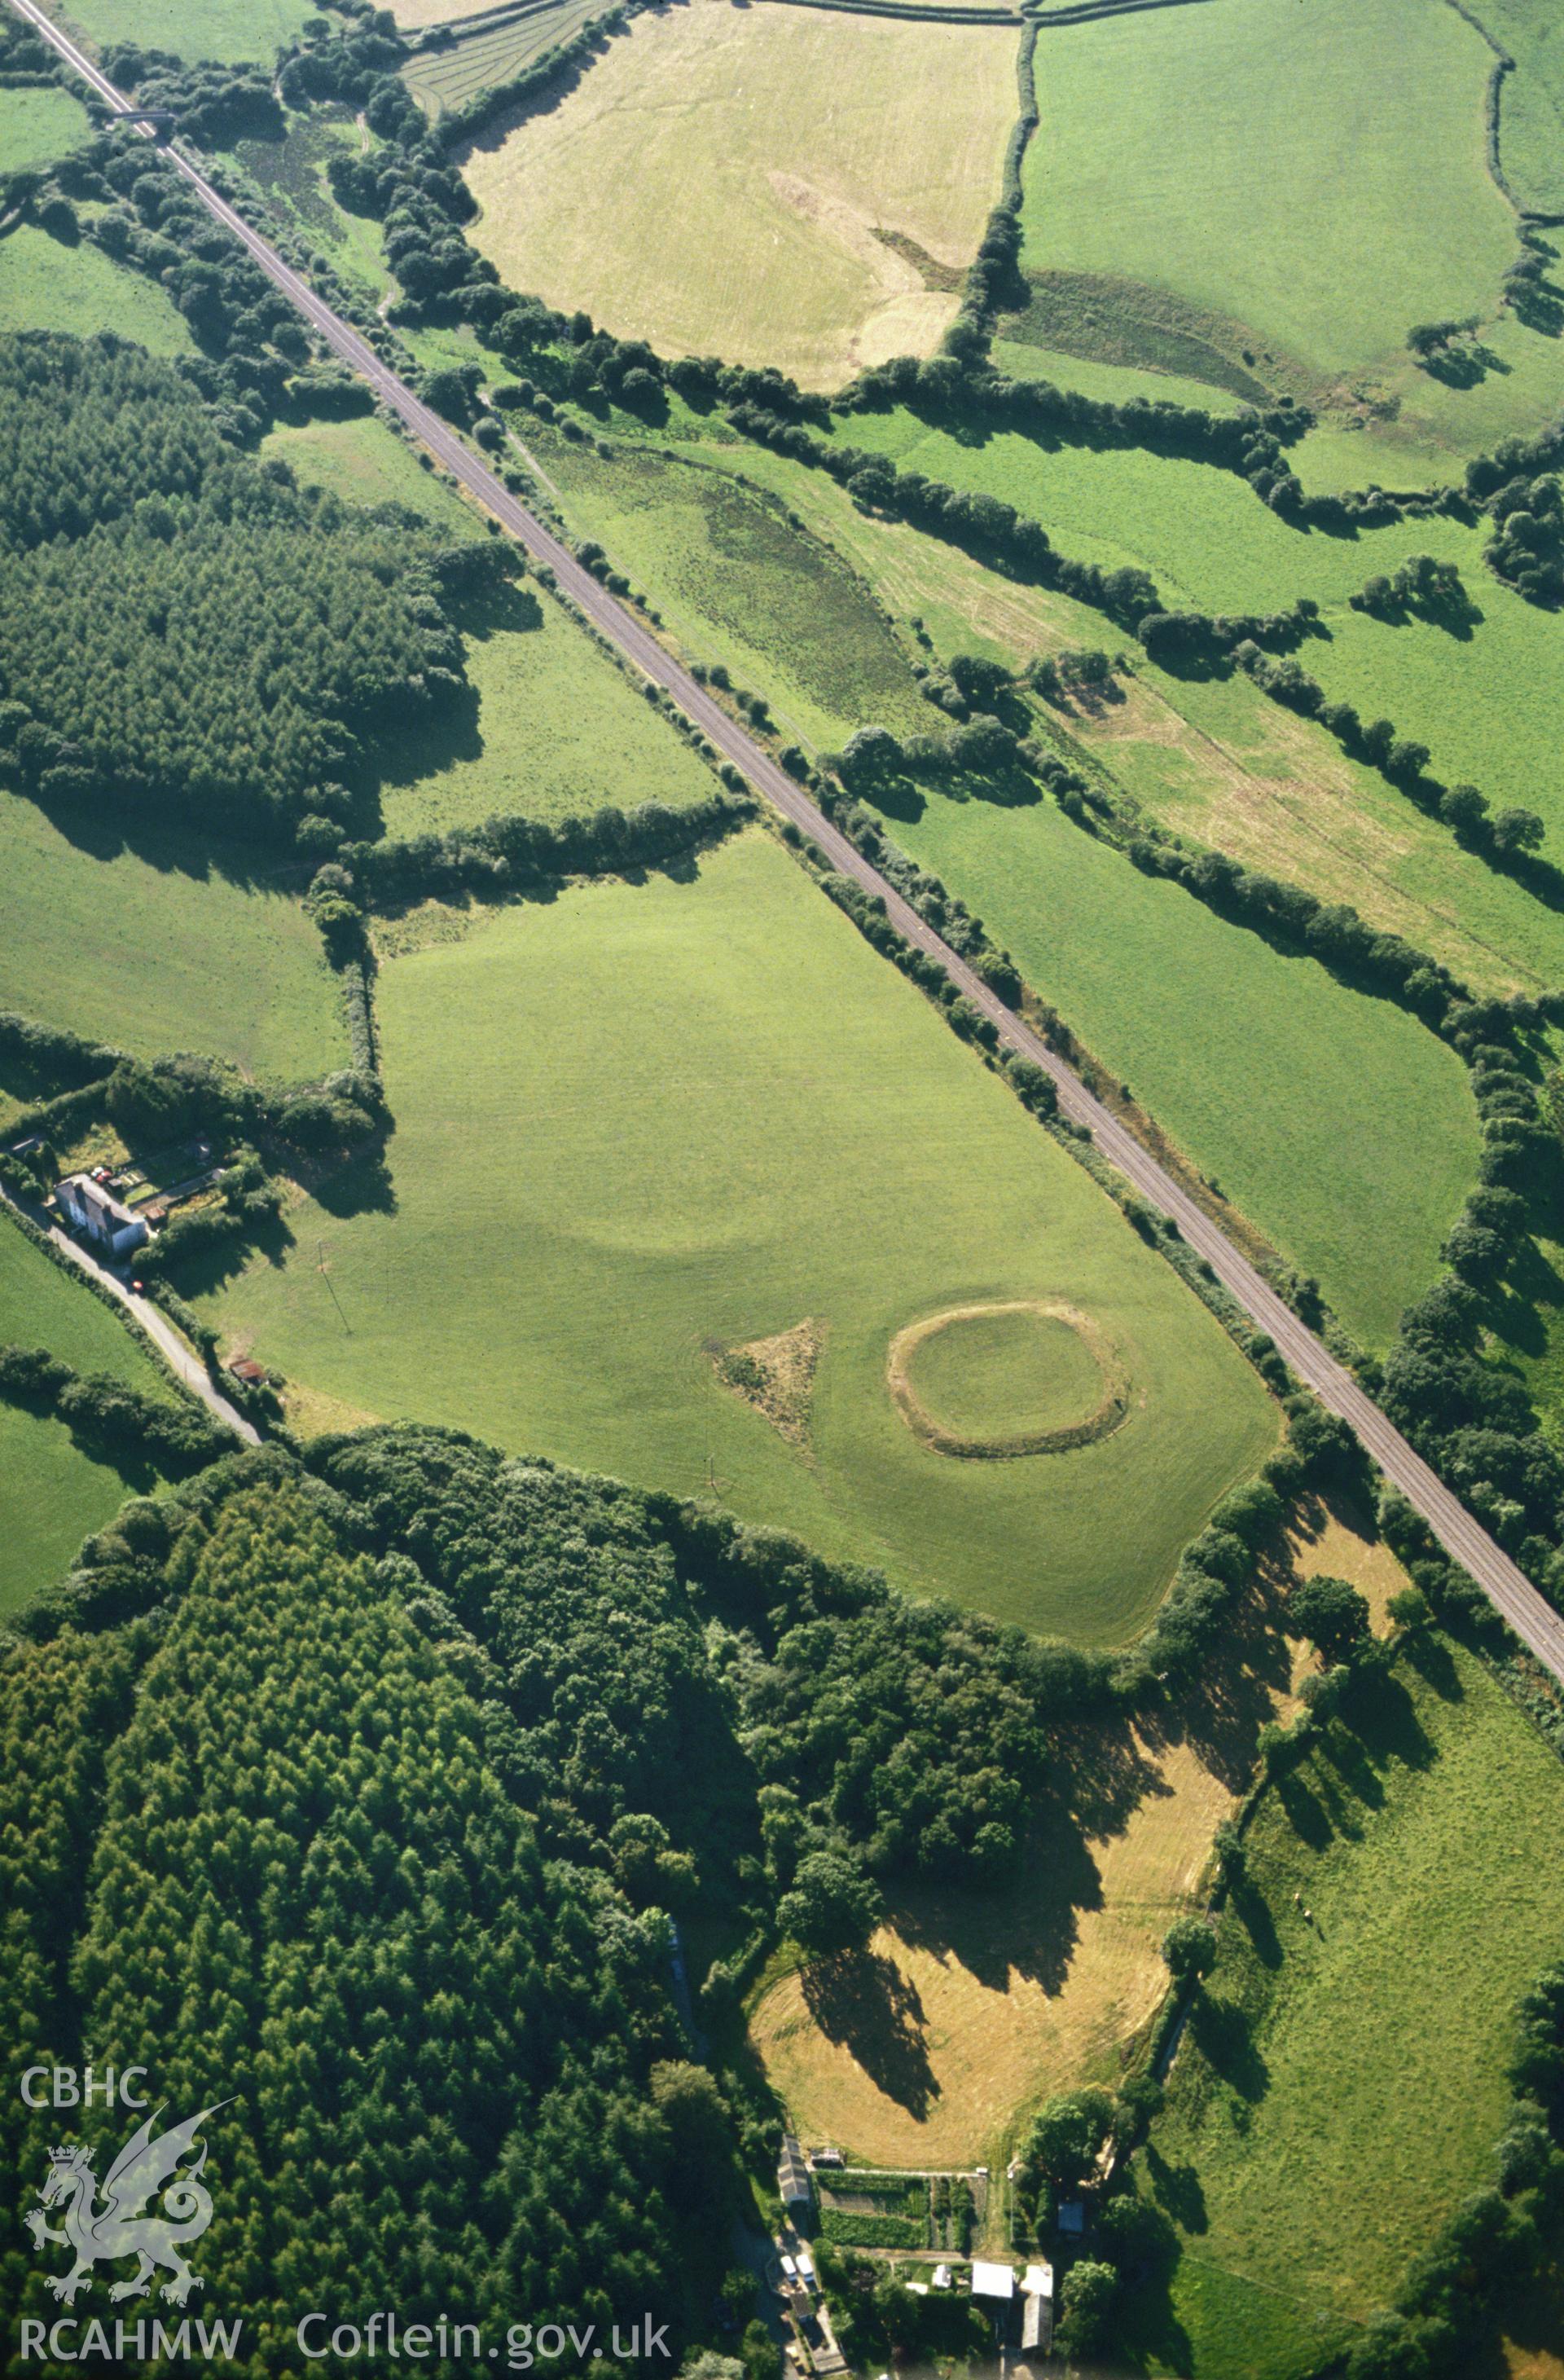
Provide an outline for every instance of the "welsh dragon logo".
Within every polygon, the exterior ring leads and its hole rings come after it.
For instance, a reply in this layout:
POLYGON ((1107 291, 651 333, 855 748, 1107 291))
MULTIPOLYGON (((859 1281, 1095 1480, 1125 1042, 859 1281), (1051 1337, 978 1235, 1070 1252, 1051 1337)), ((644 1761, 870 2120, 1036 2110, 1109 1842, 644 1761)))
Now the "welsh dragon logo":
POLYGON ((62 2228, 52 2228, 37 2207, 24 2216, 36 2250, 50 2242, 71 2248, 77 2260, 68 2274, 48 2277, 47 2287, 67 2305, 91 2281, 94 2264, 138 2257, 137 2274, 109 2289, 113 2302, 149 2295, 154 2271, 162 2267, 173 2276, 161 2289, 162 2299, 180 2306, 202 2282, 180 2252, 205 2233, 213 2214, 212 2201, 200 2180, 208 2152, 202 2143, 196 2163, 181 2170, 179 2163, 215 2107, 153 2138, 153 2127, 161 2109, 142 2123, 118 2154, 102 2187, 102 2204, 88 2151, 76 2144, 51 2149, 45 2180, 38 2193, 44 2209, 64 2205, 62 2228), (146 2214, 147 2201, 163 2192, 160 2213, 146 2214))

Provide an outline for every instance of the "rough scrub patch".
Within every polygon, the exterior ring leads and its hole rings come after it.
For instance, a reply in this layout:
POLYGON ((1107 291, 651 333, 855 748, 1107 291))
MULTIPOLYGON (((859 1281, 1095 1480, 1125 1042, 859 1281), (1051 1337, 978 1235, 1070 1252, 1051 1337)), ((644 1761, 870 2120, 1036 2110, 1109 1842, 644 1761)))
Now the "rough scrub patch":
POLYGON ((719 1379, 764 1416, 788 1443, 806 1447, 814 1379, 824 1339, 823 1325, 807 1317, 784 1331, 713 1353, 719 1379))

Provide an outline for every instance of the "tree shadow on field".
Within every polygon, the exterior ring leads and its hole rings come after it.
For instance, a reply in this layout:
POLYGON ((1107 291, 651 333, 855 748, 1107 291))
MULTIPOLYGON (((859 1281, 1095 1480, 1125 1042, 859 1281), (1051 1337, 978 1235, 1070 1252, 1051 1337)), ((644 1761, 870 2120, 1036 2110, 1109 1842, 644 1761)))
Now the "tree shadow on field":
POLYGON ((1235 2002, 1213 1997, 1203 1991, 1197 1997, 1190 2017, 1189 2029, 1192 2041, 1215 2073, 1251 2105, 1257 2103, 1269 2088, 1269 2070, 1255 2041, 1249 2017, 1235 2002))
POLYGON ((926 2043, 927 2020, 916 1987, 888 1956, 866 1949, 812 1961, 802 1972, 802 1993, 812 2018, 826 2038, 847 2048, 880 2092, 904 2108, 916 2121, 926 2119, 940 2094, 926 2043))
POLYGON ((1144 2155, 1156 2202, 1187 2235, 1199 2236, 1208 2228, 1208 2216, 1197 2169, 1193 2164, 1170 2165, 1152 2140, 1146 2143, 1144 2155))
POLYGON ((347 1159, 310 1184, 316 1203, 335 1219, 344 1220, 363 1213, 394 1215, 399 1205, 383 1148, 376 1148, 347 1159))
POLYGON ((1229 1885, 1229 1906, 1247 1933, 1255 1954, 1264 1967, 1274 1972, 1281 1964, 1282 1949, 1268 1901, 1247 1874, 1239 1874, 1229 1885))
POLYGON ((1465 1690, 1455 1663, 1446 1644, 1429 1629, 1418 1629, 1411 1632, 1403 1641, 1403 1658, 1431 1689, 1445 1702, 1457 1703, 1465 1699, 1465 1690))

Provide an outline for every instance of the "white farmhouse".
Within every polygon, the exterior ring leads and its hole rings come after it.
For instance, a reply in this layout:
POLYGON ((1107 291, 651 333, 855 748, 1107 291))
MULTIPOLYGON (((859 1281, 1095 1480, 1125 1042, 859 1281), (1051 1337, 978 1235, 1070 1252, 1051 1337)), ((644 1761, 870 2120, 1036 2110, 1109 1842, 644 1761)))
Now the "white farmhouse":
POLYGON ((100 1251, 118 1258, 146 1242, 150 1234, 146 1221, 117 1199, 88 1173, 76 1173, 56 1184, 55 1198, 69 1224, 85 1233, 100 1251))

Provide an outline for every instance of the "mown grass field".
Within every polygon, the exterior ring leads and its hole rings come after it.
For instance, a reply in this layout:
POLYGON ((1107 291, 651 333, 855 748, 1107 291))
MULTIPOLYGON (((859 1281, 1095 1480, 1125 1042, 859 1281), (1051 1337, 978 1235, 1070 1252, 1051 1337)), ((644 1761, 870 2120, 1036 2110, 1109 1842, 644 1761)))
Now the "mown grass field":
POLYGON ((186 872, 196 862, 177 846, 149 844, 139 852, 71 840, 28 801, 0 791, 0 878, 6 888, 6 928, 0 939, 0 1005, 148 1056, 182 1049, 228 1057, 253 1075, 285 1079, 313 1078, 346 1062, 346 1039, 337 983, 325 964, 318 933, 297 899, 219 875, 186 872))
MULTIPOLYGON (((0 1401, 0 1617, 5 1617, 70 1561, 84 1536, 103 1524, 131 1490, 115 1469, 79 1451, 65 1425, 0 1401)), ((7 1215, 0 1214, 0 1342, 45 1347, 83 1373, 108 1372, 149 1394, 171 1393, 165 1376, 88 1288, 73 1281, 27 1239, 7 1215)))
POLYGON ((769 838, 754 831, 701 860, 692 880, 582 886, 546 906, 516 905, 382 967, 378 1001, 387 1090, 398 1124, 388 1149, 391 1194, 350 1219, 306 1202, 290 1213, 297 1245, 284 1267, 256 1266, 207 1307, 214 1323, 318 1391, 383 1415, 412 1414, 683 1493, 715 1492, 746 1517, 795 1528, 820 1549, 879 1562, 914 1592, 940 1592, 1037 1628, 1101 1642, 1132 1636, 1153 1611, 1182 1545, 1228 1484, 1251 1471, 1275 1439, 1275 1410, 1215 1323, 912 989, 880 961, 769 838), (915 1440, 892 1404, 884 1377, 891 1338, 908 1322, 961 1303, 1058 1294, 1088 1311, 1125 1355, 1136 1402, 1115 1436, 1072 1453, 996 1464, 953 1462, 915 1440), (807 1448, 792 1445, 717 1378, 713 1352, 789 1329, 807 1316, 824 1330, 807 1448))
POLYGON ((480 12, 472 0, 397 0, 393 11, 399 28, 408 31, 468 17, 480 12))
POLYGON ((916 819, 891 819, 895 839, 959 891, 1028 978, 1198 1165, 1303 1271, 1315 1274, 1348 1327, 1376 1346, 1392 1338, 1401 1308, 1435 1277, 1438 1248, 1476 1172, 1477 1118, 1459 1059, 1403 1012, 1340 987, 1310 959, 1283 957, 1255 935, 1224 922, 1182 889, 1144 878, 1121 856, 1074 827, 1049 799, 1021 808, 934 795, 916 819))
POLYGON ((464 170, 484 213, 471 234, 506 278, 568 310, 582 306, 616 334, 646 336, 663 353, 719 353, 729 361, 776 365, 812 388, 837 385, 863 362, 931 348, 956 309, 953 292, 927 286, 922 268, 876 235, 895 232, 947 269, 968 263, 997 193, 1004 144, 1018 111, 1015 30, 879 19, 782 6, 735 9, 724 0, 695 0, 686 7, 638 17, 558 106, 471 153, 464 170))
POLYGON ((1473 989, 1485 992, 1536 991, 1554 981, 1564 965, 1564 920, 1511 877, 1494 870, 1367 766, 1349 759, 1327 732, 1267 700, 1243 677, 1180 682, 1141 662, 1123 702, 1073 715, 1067 726, 1146 809, 1182 832, 1330 900, 1347 902, 1367 919, 1438 957, 1473 989))
MULTIPOLYGON (((404 79, 419 104, 432 119, 487 89, 513 79, 551 48, 572 38, 592 17, 604 15, 603 0, 557 0, 555 4, 500 25, 466 33, 451 47, 419 53, 403 68, 404 79)), ((452 12, 447 7, 438 18, 431 15, 419 20, 425 24, 446 21, 452 12)), ((403 11, 398 21, 411 23, 403 11)))
POLYGON ((1437 1640, 1416 1664, 1405 1658, 1262 1807, 1249 1836, 1249 1883, 1221 1919, 1218 1963, 1172 2070, 1166 2107, 1138 2163, 1141 2181, 1175 2224, 1182 2250, 1165 2310, 1145 2290, 1126 2302, 1136 2366, 1208 2380, 1299 2380, 1392 2297, 1410 2263, 1464 2196, 1491 2180, 1491 2148, 1506 2119, 1514 2003, 1540 1968, 1557 1959, 1564 1917, 1564 1873, 1551 1852, 1564 1817, 1564 1767, 1476 1659, 1437 1640))
POLYGON ((0 171, 7 174, 54 159, 82 144, 91 128, 86 111, 68 91, 57 87, 0 90, 0 171))
POLYGON ((308 0, 47 0, 52 12, 65 27, 101 52, 116 42, 136 42, 147 48, 165 50, 188 60, 212 59, 226 62, 255 60, 270 66, 280 43, 295 36, 313 11, 308 0))
POLYGON ((867 2163, 913 2168, 1004 2163, 1023 2111, 1053 2090, 1118 2075, 1118 2047, 1150 2019, 1166 1983, 1158 1946, 1172 1919, 1189 1908, 1217 1826, 1231 1808, 1231 1793, 1188 1742, 1148 1746, 1132 1738, 1138 1789, 1130 1810, 1087 1834, 1087 1873, 1073 1879, 1082 1903, 1068 1920, 1056 1904, 1057 1887, 1026 1889, 998 1901, 922 1892, 893 1910, 859 1964, 853 2004, 838 2008, 798 1966, 764 1983, 750 2018, 750 2040, 794 2126, 807 2143, 831 2142, 867 2163))
MULTIPOLYGON (((932 716, 891 631, 861 580, 787 516, 790 509, 734 484, 732 478, 623 442, 611 460, 527 425, 524 435, 564 493, 574 523, 603 542, 638 586, 644 586, 695 657, 725 664, 738 684, 763 690, 790 732, 833 749, 868 720, 921 731, 932 716)), ((737 468, 748 468, 750 450, 740 449, 737 468)), ((730 471, 736 458, 731 447, 723 452, 730 471)))
POLYGON ((1260 370, 1285 358, 1316 375, 1355 374, 1394 355, 1412 322, 1492 310, 1514 247, 1513 216, 1486 172, 1483 107, 1490 55, 1477 33, 1439 0, 1234 0, 1221 7, 1174 8, 1073 27, 1040 37, 1036 66, 1041 122, 1025 164, 1026 262, 1162 286, 1248 327, 1260 370))
POLYGON ((22 225, 0 242, 0 333, 48 329, 82 338, 110 329, 160 355, 187 355, 194 349, 186 323, 160 285, 114 265, 102 250, 85 242, 67 248, 33 225, 22 225))
POLYGON ((678 808, 708 799, 718 787, 710 771, 637 691, 638 682, 624 675, 551 596, 518 589, 487 629, 468 625, 467 673, 477 700, 458 735, 408 734, 388 759, 380 805, 386 832, 401 836, 475 823, 506 811, 552 819, 588 815, 608 803, 625 809, 651 798, 678 808))

